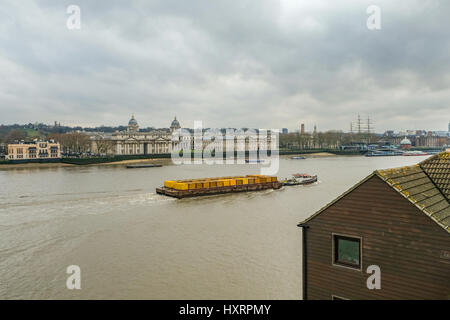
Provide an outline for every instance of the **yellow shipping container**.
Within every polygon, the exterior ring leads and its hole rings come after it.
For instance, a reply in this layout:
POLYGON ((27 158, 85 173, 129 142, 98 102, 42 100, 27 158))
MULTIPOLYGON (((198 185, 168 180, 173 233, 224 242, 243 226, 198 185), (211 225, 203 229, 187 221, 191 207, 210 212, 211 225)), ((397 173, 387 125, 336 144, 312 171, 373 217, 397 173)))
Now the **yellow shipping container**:
POLYGON ((188 184, 186 183, 175 183, 173 186, 174 189, 179 190, 187 190, 188 188, 188 184))
POLYGON ((193 190, 196 189, 196 183, 192 182, 190 182, 189 184, 188 182, 189 190, 193 190))
POLYGON ((241 183, 245 185, 248 184, 249 184, 249 179, 247 178, 242 178, 238 179, 243 182, 241 183))
POLYGON ((226 179, 220 181, 224 182, 223 183, 223 186, 230 186, 230 180, 226 179))
POLYGON ((213 188, 227 186, 231 186, 249 184, 262 183, 277 182, 278 180, 276 176, 269 176, 254 174, 255 175, 239 176, 233 176, 210 178, 195 179, 177 180, 168 180, 164 181, 164 186, 168 188, 179 190, 191 190, 207 188, 213 188))
POLYGON ((173 186, 176 182, 175 181, 167 180, 165 181, 164 182, 164 186, 168 188, 173 188, 173 186))

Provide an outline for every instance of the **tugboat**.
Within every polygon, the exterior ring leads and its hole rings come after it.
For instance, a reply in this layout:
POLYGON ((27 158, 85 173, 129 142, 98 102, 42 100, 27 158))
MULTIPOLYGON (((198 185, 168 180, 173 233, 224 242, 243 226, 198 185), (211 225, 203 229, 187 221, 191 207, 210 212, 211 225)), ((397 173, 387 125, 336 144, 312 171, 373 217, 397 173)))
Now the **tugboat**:
POLYGON ((264 159, 247 159, 246 158, 245 163, 264 163, 264 159))
POLYGON ((296 174, 292 174, 292 178, 282 180, 281 183, 285 186, 303 185, 310 184, 317 182, 318 178, 317 175, 313 175, 298 173, 294 173, 296 174))

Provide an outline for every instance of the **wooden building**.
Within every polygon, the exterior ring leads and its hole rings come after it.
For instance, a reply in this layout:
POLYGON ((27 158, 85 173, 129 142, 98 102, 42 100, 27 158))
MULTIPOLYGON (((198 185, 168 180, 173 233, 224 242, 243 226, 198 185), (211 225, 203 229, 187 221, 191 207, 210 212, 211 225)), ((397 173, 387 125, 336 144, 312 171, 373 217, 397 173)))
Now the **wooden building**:
POLYGON ((303 246, 303 299, 450 299, 450 152, 443 152, 413 166, 384 170, 377 170, 316 213, 298 225, 302 228, 303 246), (368 280, 374 274, 369 266, 379 266, 380 289, 369 289, 368 280))

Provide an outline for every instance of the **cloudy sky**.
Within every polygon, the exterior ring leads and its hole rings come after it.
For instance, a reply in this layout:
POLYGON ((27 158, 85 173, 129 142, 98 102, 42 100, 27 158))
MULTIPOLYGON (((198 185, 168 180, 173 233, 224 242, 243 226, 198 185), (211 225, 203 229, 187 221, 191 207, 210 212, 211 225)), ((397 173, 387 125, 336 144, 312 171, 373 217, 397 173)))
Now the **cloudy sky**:
POLYGON ((350 124, 360 114, 362 118, 371 117, 378 132, 388 129, 417 129, 446 130, 450 117, 450 1, 384 1, 216 0, 80 1, 32 1, 2 0, 0 4, 0 124, 37 122, 51 123, 56 120, 63 124, 89 126, 126 124, 131 114, 135 114, 141 126, 167 127, 175 114, 184 127, 193 127, 193 120, 202 120, 206 127, 246 127, 298 129, 300 121, 310 130, 315 123, 320 130, 336 129, 349 130, 350 124), (81 10, 81 30, 69 30, 66 26, 68 5, 77 4, 81 10), (381 8, 381 30, 369 30, 365 24, 369 15, 366 10, 373 3, 381 8))

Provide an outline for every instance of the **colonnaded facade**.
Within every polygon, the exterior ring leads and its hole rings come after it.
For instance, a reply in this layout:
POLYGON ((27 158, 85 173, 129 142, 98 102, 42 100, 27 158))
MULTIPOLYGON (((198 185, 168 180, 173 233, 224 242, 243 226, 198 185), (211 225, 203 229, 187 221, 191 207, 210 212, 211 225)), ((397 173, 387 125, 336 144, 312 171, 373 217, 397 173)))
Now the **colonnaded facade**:
POLYGON ((91 147, 91 151, 96 154, 121 155, 135 155, 158 154, 164 154, 171 153, 175 142, 171 141, 173 131, 181 128, 179 122, 175 117, 171 124, 170 128, 155 130, 148 132, 140 132, 138 123, 133 114, 130 120, 129 120, 127 129, 124 131, 118 131, 112 134, 98 133, 91 137, 92 142, 91 147))
POLYGON ((194 133, 192 129, 184 129, 184 131, 179 131, 181 128, 179 121, 175 117, 169 128, 153 130, 149 132, 139 131, 139 126, 133 114, 126 130, 113 133, 95 133, 91 134, 91 152, 95 154, 108 155, 136 155, 159 154, 167 154, 176 149, 186 151, 186 150, 219 151, 231 150, 236 151, 251 151, 266 150, 271 147, 272 137, 269 130, 269 135, 264 131, 253 129, 240 130, 230 129, 230 132, 224 129, 217 129, 213 130, 203 129, 200 142, 195 144, 194 133), (176 131, 177 135, 171 135, 176 131))

